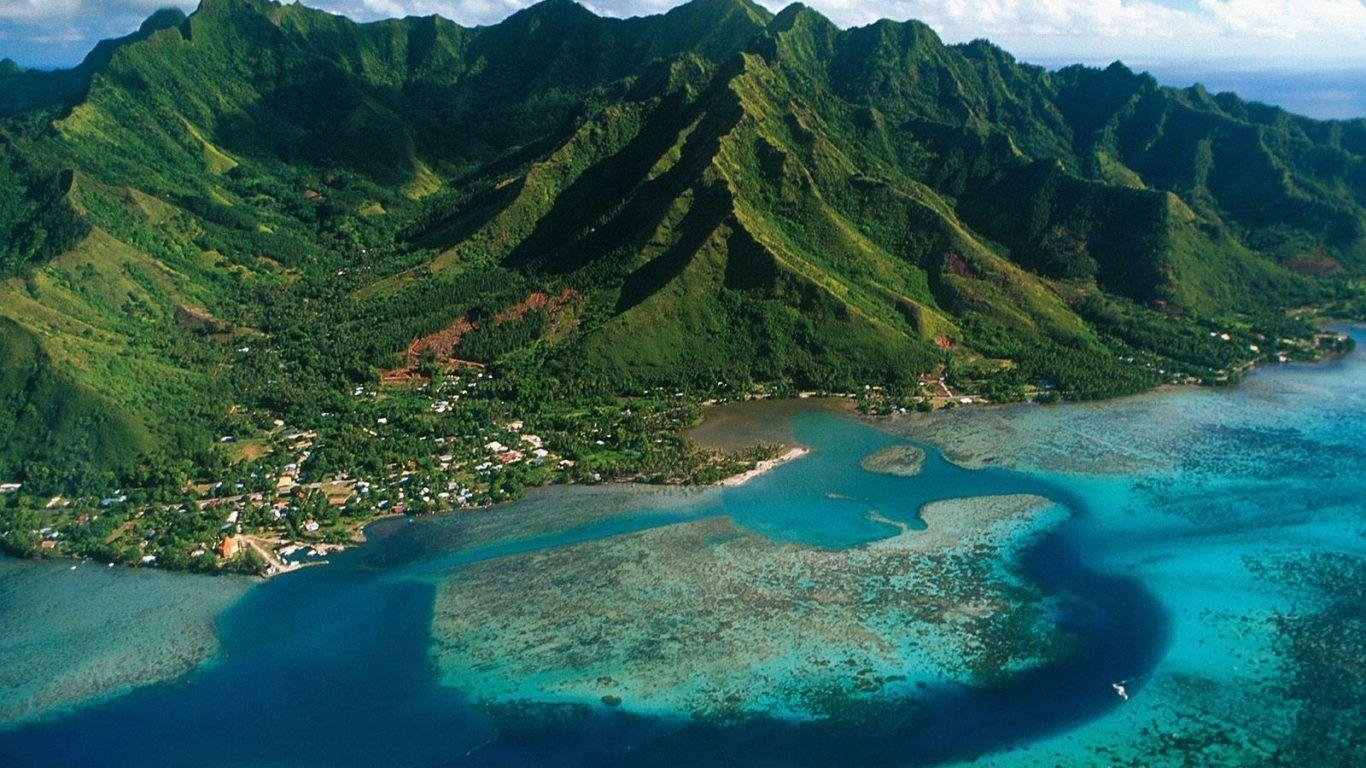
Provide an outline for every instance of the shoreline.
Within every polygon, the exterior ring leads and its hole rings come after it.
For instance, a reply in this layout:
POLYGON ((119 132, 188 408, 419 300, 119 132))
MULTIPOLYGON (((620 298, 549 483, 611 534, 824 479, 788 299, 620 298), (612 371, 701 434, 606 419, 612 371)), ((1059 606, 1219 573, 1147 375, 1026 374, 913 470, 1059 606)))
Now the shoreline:
MULTIPOLYGON (((965 469, 980 469, 987 465, 953 456, 937 441, 907 434, 893 426, 921 419, 945 418, 952 410, 971 411, 993 411, 1058 405, 1082 406, 1099 403, 1110 403, 1179 391, 1235 389, 1240 387, 1244 376, 1284 367, 1318 367, 1338 362, 1351 354, 1351 350, 1324 355, 1312 360, 1251 360, 1243 366, 1239 379, 1222 386, 1195 382, 1161 383, 1145 391, 1090 400, 1063 400, 1057 403, 1042 403, 1028 399, 1021 402, 993 402, 971 395, 972 402, 959 402, 957 398, 949 398, 954 408, 936 408, 929 412, 878 414, 858 412, 855 406, 857 393, 827 393, 805 392, 785 397, 764 397, 709 404, 706 410, 751 406, 760 403, 780 406, 784 404, 838 411, 864 424, 904 439, 921 440, 936 448, 945 459, 965 469)), ((697 488, 739 487, 783 464, 807 455, 811 450, 795 446, 779 457, 758 462, 752 469, 697 488)), ((247 547, 262 555, 269 568, 263 572, 249 575, 266 580, 307 567, 327 564, 327 560, 295 561, 285 564, 271 556, 270 548, 247 542, 247 547)), ((148 567, 63 553, 55 556, 43 553, 19 552, 4 548, 4 553, 17 559, 39 562, 94 562, 136 570, 148 567)), ((351 545, 364 545, 367 539, 365 531, 370 525, 407 515, 390 511, 352 524, 351 545)), ((696 434, 706 421, 682 429, 680 434, 700 445, 709 445, 715 437, 696 434)), ((333 549, 339 551, 346 546, 305 540, 281 541, 280 545, 333 549)), ((1343 333, 1345 329, 1366 328, 1366 324, 1359 321, 1335 321, 1324 326, 1325 330, 1343 333)), ((150 569, 170 572, 199 573, 187 568, 163 568, 153 564, 150 569)), ((238 534, 239 538, 266 542, 269 538, 256 534, 238 534)), ((488 508, 492 506, 463 508, 435 513, 441 515, 488 508)), ((626 477, 617 481, 623 484, 637 484, 636 478, 626 477)), ((225 575, 222 570, 202 575, 225 575)))
POLYGON ((811 449, 799 446, 790 449, 785 453, 778 457, 757 462, 754 468, 718 481, 714 486, 726 488, 741 486, 781 465, 803 457, 811 453, 811 449))
POLYGON ((302 549, 306 549, 315 553, 315 557, 322 557, 329 553, 344 551, 345 545, 320 543, 307 543, 282 539, 273 539, 251 534, 237 534, 234 538, 238 539, 264 559, 268 566, 261 578, 268 579, 310 567, 325 565, 330 561, 323 559, 295 560, 285 559, 290 555, 302 549))

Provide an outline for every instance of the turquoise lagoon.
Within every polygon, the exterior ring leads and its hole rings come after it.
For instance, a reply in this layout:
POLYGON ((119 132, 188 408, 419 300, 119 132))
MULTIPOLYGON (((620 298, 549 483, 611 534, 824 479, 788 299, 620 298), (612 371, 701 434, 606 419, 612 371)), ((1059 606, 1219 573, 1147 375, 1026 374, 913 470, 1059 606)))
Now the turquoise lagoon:
POLYGON ((1353 765, 1366 759, 1366 397, 1366 358, 1358 354, 1323 366, 1265 369, 1234 391, 1174 390, 1102 404, 969 410, 865 424, 823 409, 793 410, 784 427, 814 452, 739 487, 698 491, 627 488, 548 489, 518 504, 485 512, 372 525, 369 544, 313 568, 253 586, 201 577, 0 563, 0 763, 7 765, 928 765, 1353 765), (919 476, 900 477, 863 471, 859 459, 910 440, 929 452, 919 476), (145 591, 128 588, 133 578, 158 580, 145 591))
POLYGON ((0 723, 15 723, 39 718, 84 702, 104 699, 141 685, 173 679, 216 657, 219 650, 215 625, 220 614, 245 593, 253 581, 243 578, 224 578, 205 581, 160 571, 113 568, 91 563, 32 563, 0 558, 0 715, 0 723))

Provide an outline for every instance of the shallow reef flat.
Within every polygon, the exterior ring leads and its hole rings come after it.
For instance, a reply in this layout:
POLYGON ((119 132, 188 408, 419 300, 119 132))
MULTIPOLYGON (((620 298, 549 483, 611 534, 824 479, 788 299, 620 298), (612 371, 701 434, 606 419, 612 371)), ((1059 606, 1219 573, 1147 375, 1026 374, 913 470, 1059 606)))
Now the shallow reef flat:
POLYGON ((894 445, 880 450, 863 458, 860 462, 860 466, 867 471, 901 477, 913 477, 920 474, 927 457, 925 451, 917 446, 907 445, 894 445))
POLYGON ((451 568, 501 553, 544 548, 576 539, 576 533, 587 539, 696 518, 698 509, 718 503, 723 491, 717 487, 682 487, 612 484, 593 486, 559 486, 532 490, 523 500, 506 505, 420 519, 408 517, 388 519, 367 527, 365 536, 379 546, 357 548, 355 554, 368 569, 393 569, 405 576, 426 579, 443 579, 451 568))
POLYGON ((1359 429, 1359 414, 1366 411, 1366 361, 1359 354, 1344 359, 1311 366, 1289 365, 1262 370, 1239 385, 1236 394, 1221 390, 1169 387, 1152 393, 1111 401, 1050 406, 1025 405, 960 409, 877 419, 874 423, 895 434, 934 444, 948 460, 968 468, 995 466, 1050 473, 1119 476, 1193 475, 1219 481, 1284 477, 1317 477, 1346 465, 1366 463, 1366 448, 1347 433, 1359 429))
MULTIPOLYGON (((1228 573, 1217 588, 1207 580, 1191 600, 1214 607, 1186 611, 1178 630, 1183 641, 1143 685, 1141 692, 1109 715, 1062 735, 972 761, 974 765, 996 768, 1051 768, 1058 765, 1106 765, 1124 768, 1279 765, 1314 766, 1366 764, 1366 744, 1359 734, 1366 719, 1366 675, 1360 666, 1366 657, 1366 556, 1301 552, 1245 557, 1244 568, 1228 568, 1228 561, 1211 558, 1228 573), (1219 589, 1235 598, 1209 599, 1219 589)), ((1196 566, 1175 577, 1191 585, 1196 566)))
POLYGON ((1191 399, 1139 396, 1112 403, 1070 404, 1064 408, 1030 405, 958 409, 877 419, 876 423, 893 433, 933 444, 948 460, 969 469, 999 466, 1051 472, 1120 475, 1172 470, 1185 442, 1197 431, 1178 429, 1192 423, 1191 415, 1205 404, 1218 405, 1217 392, 1191 391, 1191 399))
POLYGON ((1045 498, 1029 494, 1009 495, 948 499, 927 504, 920 511, 920 517, 926 526, 924 530, 904 532, 898 536, 869 544, 868 548, 930 553, 939 552, 974 551, 985 548, 1004 557, 1000 558, 1003 562, 1012 558, 1020 546, 1042 531, 1062 522, 1067 516, 1066 510, 1045 498))
POLYGON ((757 713, 800 719, 829 715, 854 699, 908 693, 918 684, 946 681, 981 682, 1049 659, 1068 645, 1044 617, 1043 596, 1002 560, 1017 543, 1063 519, 1058 507, 1036 495, 948 501, 926 507, 928 531, 912 531, 859 548, 832 550, 777 543, 718 517, 468 565, 438 587, 433 621, 434 651, 443 682, 482 700, 592 702, 642 712, 722 718, 757 713))
POLYGON ((1366 459, 1366 367, 1359 355, 1311 370, 1289 367, 1258 373, 1233 394, 1179 389, 1091 408, 1018 408, 962 417, 973 427, 955 439, 945 423, 934 439, 958 440, 962 459, 998 440, 985 455, 1010 466, 1048 466, 1071 475, 1063 480, 1093 511, 1067 533, 1095 568, 1138 578, 1170 612, 1172 645, 1150 674, 1127 682, 1131 698, 1105 716, 1062 734, 1019 748, 984 756, 973 764, 1007 768, 1042 768, 1060 765, 1159 766, 1366 765, 1366 596, 1366 509, 1361 494, 1366 459), (1148 464, 1144 472, 1109 474, 1110 456, 1082 454, 1081 446, 1102 438, 1123 448, 1125 459, 1148 464), (1046 432, 1071 445, 1076 457, 1070 469, 1057 445, 1029 452, 1024 445, 1046 432))
MULTIPOLYGON (((685 491, 624 486, 544 489, 517 504, 429 519, 391 519, 370 527, 371 544, 339 554, 332 563, 260 585, 224 615, 221 658, 167 684, 19 727, 0 727, 0 763, 22 765, 164 765, 274 765, 301 761, 341 765, 641 765, 928 766, 963 761, 997 767, 1366 766, 1366 503, 1366 358, 1358 354, 1332 365, 1260 371, 1236 391, 1172 390, 1105 404, 954 410, 931 438, 980 471, 954 466, 928 445, 922 473, 908 478, 866 472, 858 461, 902 440, 837 414, 794 409, 783 427, 812 453, 738 487, 685 491)), ((135 672, 110 680, 159 679, 214 652, 210 598, 123 587, 123 579, 165 579, 164 574, 14 563, 52 582, 9 580, 0 560, 0 629, 17 617, 44 630, 0 635, 5 703, 55 700, 29 681, 50 678, 65 696, 104 665, 78 652, 82 632, 138 630, 116 642, 133 650, 89 648, 135 672)))
POLYGON ((99 699, 142 685, 174 678, 213 657, 218 649, 216 623, 218 616, 256 581, 237 577, 209 577, 144 570, 113 568, 90 564, 36 563, 0 557, 0 614, 4 624, 0 644, 0 726, 38 719, 73 705, 99 699))

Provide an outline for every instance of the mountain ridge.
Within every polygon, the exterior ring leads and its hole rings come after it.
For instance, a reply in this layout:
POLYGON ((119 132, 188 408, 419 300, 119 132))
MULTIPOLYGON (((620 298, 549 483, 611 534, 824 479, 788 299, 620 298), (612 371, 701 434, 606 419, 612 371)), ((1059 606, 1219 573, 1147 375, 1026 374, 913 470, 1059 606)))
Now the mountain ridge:
MULTIPOLYGON (((464 323, 472 329, 439 358, 477 358, 515 377, 551 379, 574 390, 628 393, 655 386, 691 389, 775 381, 835 390, 871 383, 910 388, 920 375, 949 373, 1008 398, 1044 385, 1078 398, 1134 391, 1179 377, 1212 379, 1261 339, 1313 333, 1287 310, 1354 300, 1366 257, 1366 121, 1316 121, 1198 89, 1172 90, 1121 65, 1044 71, 984 41, 948 46, 923 23, 882 21, 846 31, 798 3, 773 14, 746 0, 696 0, 655 16, 607 20, 568 0, 547 0, 491 26, 466 28, 433 15, 364 23, 271 0, 206 0, 191 16, 156 15, 135 35, 103 46, 76 89, 71 75, 0 119, 0 278, 9 358, 36 359, 120 428, 95 443, 131 444, 130 457, 170 450, 209 463, 209 438, 254 413, 316 421, 317 405, 395 365, 414 340, 464 323), (575 297, 556 310, 508 311, 538 293, 575 297), (198 428, 171 417, 162 400, 201 417, 198 428), (1230 329, 1244 342, 1239 355, 1219 335, 1230 329)), ((5 414, 54 414, 52 388, 29 379, 6 383, 5 414)), ((0 461, 0 474, 35 476, 55 462, 19 448, 0 461)), ((100 434, 49 415, 52 434, 100 434)))

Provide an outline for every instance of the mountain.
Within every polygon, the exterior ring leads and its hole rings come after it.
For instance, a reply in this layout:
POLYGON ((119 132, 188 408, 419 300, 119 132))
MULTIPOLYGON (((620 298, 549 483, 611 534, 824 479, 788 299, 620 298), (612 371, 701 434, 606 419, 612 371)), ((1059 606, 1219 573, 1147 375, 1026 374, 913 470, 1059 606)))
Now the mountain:
POLYGON ((128 44, 144 40, 155 32, 177 26, 185 20, 185 14, 178 9, 169 8, 156 12, 145 21, 136 32, 124 37, 100 42, 77 67, 67 70, 48 71, 40 70, 25 70, 9 59, 0 60, 0 116, 8 116, 38 107, 67 102, 79 97, 94 77, 108 65, 116 51, 128 44))
POLYGON ((1353 298, 1366 264, 1366 120, 1321 122, 1198 88, 1174 91, 1122 66, 1043 71, 985 42, 946 46, 927 25, 886 21, 845 31, 800 4, 775 15, 746 0, 696 0, 657 17, 602 19, 570 0, 546 0, 489 27, 466 28, 435 16, 361 24, 312 9, 260 0, 205 0, 194 14, 157 13, 133 36, 99 45, 78 69, 51 74, 0 67, 0 325, 1 474, 61 488, 145 475, 170 462, 213 463, 212 437, 276 415, 315 424, 320 412, 345 413, 351 387, 458 359, 484 363, 520 380, 529 399, 573 392, 628 393, 654 386, 697 390, 760 381, 839 389, 870 383, 904 386, 943 368, 1005 394, 1040 383, 1077 398, 1137 391, 1179 375, 1203 378, 1246 361, 1247 341, 1312 333, 1286 311, 1353 298))

